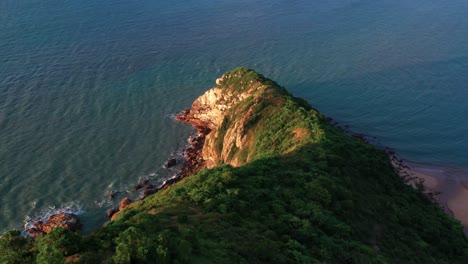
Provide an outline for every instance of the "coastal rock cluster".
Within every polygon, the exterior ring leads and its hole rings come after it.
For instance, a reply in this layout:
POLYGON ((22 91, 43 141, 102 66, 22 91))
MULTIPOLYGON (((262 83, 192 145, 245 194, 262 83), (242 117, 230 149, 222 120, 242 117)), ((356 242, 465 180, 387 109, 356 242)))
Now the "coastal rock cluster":
MULTIPOLYGON (((204 145, 206 135, 210 133, 210 129, 202 126, 197 127, 197 136, 191 136, 189 139, 190 146, 183 150, 182 154, 183 160, 179 170, 173 177, 164 181, 161 185, 157 187, 152 184, 147 179, 143 180, 138 184, 133 187, 134 191, 142 190, 142 195, 141 199, 144 199, 148 196, 154 193, 167 188, 171 185, 177 182, 202 168, 205 168, 205 161, 201 153, 204 145)), ((111 208, 107 211, 107 215, 111 220, 115 220, 121 211, 130 205, 133 201, 128 197, 125 197, 120 201, 118 209, 111 208)), ((175 158, 170 158, 164 166, 167 169, 174 167, 179 163, 179 160, 175 158)), ((183 113, 176 116, 176 119, 182 122, 186 122, 183 113)), ((115 193, 111 193, 109 198, 114 199, 115 197, 115 193)))
POLYGON ((40 234, 46 234, 50 232, 54 228, 60 227, 72 231, 76 231, 81 228, 81 224, 79 219, 77 215, 69 213, 61 212, 50 216, 48 220, 44 222, 40 221, 34 223, 32 227, 27 230, 27 231, 31 236, 35 237, 40 234))
POLYGON ((180 178, 185 177, 198 170, 206 166, 206 164, 202 154, 204 144, 207 136, 211 131, 207 124, 200 121, 192 118, 191 114, 192 110, 185 110, 176 116, 176 119, 181 122, 192 124, 197 131, 197 136, 192 136, 188 139, 190 146, 183 150, 183 154, 185 161, 181 168, 180 174, 180 178))

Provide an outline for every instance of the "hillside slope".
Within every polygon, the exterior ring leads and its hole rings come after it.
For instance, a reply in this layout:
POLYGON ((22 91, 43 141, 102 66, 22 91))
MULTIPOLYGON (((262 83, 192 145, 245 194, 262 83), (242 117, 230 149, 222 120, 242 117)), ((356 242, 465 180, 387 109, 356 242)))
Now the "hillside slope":
POLYGON ((446 215, 420 193, 405 184, 394 172, 385 152, 348 136, 328 123, 324 116, 304 101, 294 97, 276 83, 246 68, 238 68, 217 79, 217 85, 195 101, 191 109, 183 112, 181 119, 207 133, 201 153, 204 169, 171 186, 127 207, 116 218, 86 237, 60 229, 38 237, 35 242, 21 238, 14 232, 4 235, 0 241, 0 261, 7 263, 28 263, 34 259, 39 263, 101 263, 364 263, 468 263, 468 242, 459 223, 446 215))

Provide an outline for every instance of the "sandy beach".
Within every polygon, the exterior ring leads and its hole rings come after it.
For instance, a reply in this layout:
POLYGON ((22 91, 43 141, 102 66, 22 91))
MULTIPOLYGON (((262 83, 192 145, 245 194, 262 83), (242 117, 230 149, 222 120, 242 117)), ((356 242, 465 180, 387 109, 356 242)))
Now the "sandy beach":
POLYGON ((401 160, 396 161, 392 159, 393 163, 400 175, 408 175, 414 179, 410 181, 410 184, 414 186, 418 179, 423 179, 424 183, 425 191, 428 195, 433 195, 434 200, 438 202, 445 212, 457 219, 463 224, 465 234, 468 235, 468 171, 450 167, 403 161, 401 164, 401 160))

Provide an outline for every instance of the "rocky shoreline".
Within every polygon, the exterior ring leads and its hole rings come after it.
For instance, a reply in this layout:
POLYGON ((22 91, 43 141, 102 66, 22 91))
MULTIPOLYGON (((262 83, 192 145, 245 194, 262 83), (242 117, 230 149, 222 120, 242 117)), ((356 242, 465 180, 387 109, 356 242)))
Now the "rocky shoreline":
MULTIPOLYGON (((143 189, 143 194, 141 200, 146 198, 146 197, 159 191, 165 189, 197 171, 206 167, 205 161, 203 158, 202 152, 206 137, 211 131, 207 126, 200 122, 196 122, 190 115, 191 110, 184 110, 175 116, 175 119, 180 122, 191 124, 197 131, 197 135, 188 137, 189 146, 182 151, 183 160, 178 172, 171 178, 163 182, 163 184, 157 187, 155 187, 148 182, 142 182, 134 187, 134 190, 143 189)), ((124 197, 120 202, 118 210, 112 209, 108 210, 107 215, 109 217, 113 220, 117 217, 120 211, 129 206, 132 202, 128 197, 124 197)), ((163 167, 168 169, 177 165, 180 162, 175 158, 170 158, 163 167)))
MULTIPOLYGON (((176 158, 171 158, 165 163, 164 167, 167 169, 171 168, 181 163, 180 167, 175 175, 162 183, 162 185, 156 187, 147 180, 142 181, 139 185, 134 186, 133 190, 138 190, 143 189, 141 200, 145 199, 146 197, 159 191, 165 189, 197 171, 206 167, 205 161, 203 158, 202 152, 206 137, 211 131, 208 127, 192 118, 190 114, 193 109, 185 110, 175 116, 175 119, 180 122, 190 124, 195 128, 197 132, 196 136, 191 136, 188 138, 189 146, 181 151, 181 156, 184 160, 180 161, 176 158)), ((133 201, 128 198, 130 197, 124 197, 119 204, 118 210, 114 209, 107 210, 107 216, 114 220, 124 208, 128 207, 133 201)))
MULTIPOLYGON (((181 151, 181 156, 182 160, 175 158, 171 158, 164 164, 164 168, 169 169, 180 164, 180 167, 174 176, 166 180, 159 186, 155 186, 146 178, 133 187, 133 191, 141 191, 141 201, 150 195, 164 189, 201 169, 206 168, 206 163, 203 157, 202 152, 206 137, 211 131, 211 130, 201 122, 197 122, 190 114, 191 110, 184 110, 175 116, 176 121, 190 124, 196 129, 197 134, 188 138, 189 146, 181 151)), ((76 231, 80 230, 81 226, 80 220, 76 214, 64 212, 59 212, 52 215, 45 221, 37 221, 33 223, 31 227, 26 230, 26 233, 32 237, 36 237, 37 235, 49 233, 53 228, 60 227, 67 229, 71 231, 76 231)), ((118 216, 120 211, 129 206, 133 201, 127 195, 121 199, 118 209, 114 208, 109 209, 106 213, 109 218, 113 220, 118 216)), ((109 199, 115 199, 122 193, 114 191, 108 194, 109 199)))
POLYGON ((191 124, 197 131, 197 136, 191 136, 188 140, 191 146, 184 150, 185 161, 182 165, 180 173, 180 178, 184 178, 197 171, 201 169, 206 167, 206 163, 203 157, 202 152, 205 142, 206 137, 212 130, 201 122, 197 122, 190 114, 194 109, 189 110, 183 110, 180 114, 176 115, 176 118, 179 122, 191 124))
MULTIPOLYGON (((143 180, 138 184, 133 187, 133 190, 142 192, 141 200, 152 194, 164 189, 178 182, 184 178, 206 167, 206 162, 202 154, 205 143, 206 137, 211 131, 210 127, 192 114, 199 111, 192 107, 192 109, 182 111, 174 117, 180 122, 192 125, 196 129, 197 134, 188 138, 189 146, 181 151, 181 156, 182 160, 175 158, 170 158, 163 166, 168 169, 180 164, 178 171, 173 177, 165 181, 159 186, 155 186, 147 179, 143 180)), ((433 184, 434 176, 415 171, 410 166, 406 161, 398 157, 394 150, 385 146, 384 148, 395 171, 403 180, 407 184, 417 189, 421 189, 428 199, 435 203, 439 204, 446 213, 462 221, 465 227, 465 232, 468 236, 468 216, 458 217, 459 213, 450 208, 447 199, 440 200, 441 188, 438 188, 438 183, 433 184)), ((60 227, 73 231, 77 231, 82 227, 78 216, 72 213, 63 212, 59 212, 49 217, 47 221, 36 221, 26 231, 30 236, 35 237, 41 234, 48 234, 53 228, 60 227)), ((328 117, 327 121, 350 136, 364 143, 369 144, 376 145, 375 138, 367 136, 363 134, 352 133, 348 125, 342 126, 332 119, 328 117)), ((115 219, 123 209, 127 207, 133 202, 129 197, 125 196, 121 200, 117 209, 109 209, 106 214, 111 220, 115 219)), ((114 199, 121 193, 117 192, 113 192, 109 194, 109 199, 114 199)))
MULTIPOLYGON (((242 95, 225 94, 218 87, 214 87, 196 100, 188 110, 183 110, 175 116, 175 120, 192 125, 198 133, 188 138, 189 146, 182 150, 179 158, 171 158, 164 164, 164 168, 169 169, 176 168, 177 172, 172 177, 157 185, 146 178, 133 187, 133 191, 140 193, 138 199, 128 195, 124 196, 119 192, 113 192, 108 195, 111 200, 120 199, 119 207, 107 210, 107 216, 113 221, 122 210, 131 205, 133 200, 142 200, 152 194, 164 189, 190 175, 204 168, 211 167, 219 160, 223 160, 220 153, 207 153, 203 153, 206 140, 211 131, 215 131, 214 136, 218 136, 217 131, 223 122, 224 112, 232 106, 241 97, 247 97, 247 93, 242 95)), ((432 201, 440 204, 446 213, 460 220, 459 213, 448 207, 449 201, 440 201, 441 190, 426 183, 433 178, 415 173, 405 161, 397 156, 394 150, 380 145, 374 137, 358 133, 353 133, 348 125, 342 126, 331 118, 327 118, 327 122, 341 130, 348 135, 364 143, 373 145, 384 150, 387 154, 395 171, 403 180, 407 184, 419 189, 432 201)), ((48 233, 53 227, 62 227, 74 231, 78 230, 81 226, 77 215, 62 213, 52 215, 46 222, 37 222, 26 231, 32 236, 48 233)), ((237 139, 237 129, 227 142, 231 141, 238 145, 238 141, 242 143, 242 139, 237 139)), ((468 210, 463 210, 463 221, 468 231, 468 210)), ((207 146, 212 148, 213 140, 212 135, 210 135, 207 146)), ((217 80, 217 86, 223 81, 223 77, 217 80)), ((235 165, 235 161, 231 161, 231 165, 235 165)))
POLYGON ((34 222, 32 227, 26 230, 34 239, 37 235, 49 233, 52 229, 60 227, 72 231, 77 231, 81 228, 81 224, 79 219, 77 215, 70 213, 62 212, 53 215, 49 217, 47 221, 40 221, 34 222))

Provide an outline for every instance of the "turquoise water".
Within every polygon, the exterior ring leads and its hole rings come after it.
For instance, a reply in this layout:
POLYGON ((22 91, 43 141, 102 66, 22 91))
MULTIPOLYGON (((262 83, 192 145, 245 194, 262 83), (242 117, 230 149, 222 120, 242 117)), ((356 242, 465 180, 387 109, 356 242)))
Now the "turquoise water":
POLYGON ((185 138, 193 132, 189 127, 174 122, 171 115, 189 106, 194 99, 215 84, 214 80, 224 72, 240 65, 248 66, 279 82, 294 94, 305 98, 321 111, 356 131, 376 136, 382 144, 394 147, 402 157, 414 161, 468 168, 468 4, 466 0, 439 1, 427 0, 401 1, 390 0, 372 1, 313 1, 307 0, 239 1, 180 1, 2 0, 0 4, 0 229, 21 228, 27 219, 64 207, 80 212, 87 231, 106 220, 104 211, 113 205, 106 195, 113 190, 127 191, 142 178, 163 179, 172 173, 161 168, 165 161, 186 144, 185 138))

